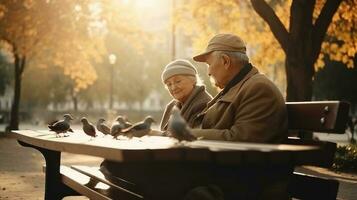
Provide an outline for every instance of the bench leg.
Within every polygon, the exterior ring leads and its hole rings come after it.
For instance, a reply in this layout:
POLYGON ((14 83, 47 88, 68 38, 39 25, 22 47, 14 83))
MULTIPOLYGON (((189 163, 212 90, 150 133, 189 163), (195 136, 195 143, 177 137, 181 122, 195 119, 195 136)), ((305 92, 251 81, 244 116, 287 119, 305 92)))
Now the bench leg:
POLYGON ((45 200, 54 200, 61 199, 66 196, 72 196, 77 195, 79 194, 61 182, 60 167, 61 152, 46 149, 35 146, 19 141, 18 141, 22 146, 31 147, 36 149, 40 151, 44 157, 46 162, 45 183, 45 200))

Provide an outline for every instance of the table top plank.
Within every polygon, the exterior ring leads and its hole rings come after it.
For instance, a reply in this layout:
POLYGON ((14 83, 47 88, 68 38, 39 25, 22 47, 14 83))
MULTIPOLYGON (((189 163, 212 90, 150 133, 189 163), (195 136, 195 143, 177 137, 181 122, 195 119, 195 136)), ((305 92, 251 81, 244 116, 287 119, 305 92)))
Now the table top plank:
POLYGON ((158 136, 147 136, 129 139, 124 137, 119 140, 114 139, 110 136, 100 136, 92 138, 84 134, 82 131, 76 130, 67 137, 56 137, 55 133, 45 130, 20 130, 13 132, 14 137, 21 141, 32 145, 51 150, 79 154, 95 156, 117 161, 191 161, 215 162, 225 164, 237 164, 242 162, 249 163, 271 163, 269 164, 279 163, 283 164, 290 163, 298 164, 311 163, 311 156, 306 156, 310 159, 305 160, 300 158, 310 154, 315 156, 318 152, 319 148, 315 146, 299 145, 275 144, 246 143, 238 142, 215 141, 201 140, 180 143, 174 138, 158 136), (295 162, 294 158, 299 158, 295 162))

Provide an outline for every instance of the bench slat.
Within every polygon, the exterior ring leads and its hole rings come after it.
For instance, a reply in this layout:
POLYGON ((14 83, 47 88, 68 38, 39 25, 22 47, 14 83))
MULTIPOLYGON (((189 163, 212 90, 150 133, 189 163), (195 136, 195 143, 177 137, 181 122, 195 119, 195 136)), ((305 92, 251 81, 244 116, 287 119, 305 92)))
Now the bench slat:
POLYGON ((302 173, 294 172, 293 176, 292 177, 292 181, 290 182, 288 190, 292 197, 300 199, 324 199, 329 200, 336 199, 338 191, 339 183, 337 180, 324 178, 310 175, 307 175, 302 173))
MULTIPOLYGON (((305 163, 305 165, 317 166, 322 167, 328 168, 332 166, 335 157, 335 153, 337 148, 337 144, 332 142, 324 141, 320 141, 308 140, 300 139, 296 137, 289 137, 284 143, 295 145, 306 145, 319 146, 319 151, 314 154, 309 154, 310 159, 311 163, 305 163)), ((302 155, 304 160, 307 159, 305 155, 302 155)))
MULTIPOLYGON (((143 196, 129 190, 129 188, 134 188, 135 186, 134 184, 127 182, 126 183, 123 188, 120 186, 111 182, 112 181, 107 180, 103 173, 99 171, 99 167, 92 167, 76 165, 72 165, 71 168, 79 172, 96 180, 104 183, 109 185, 110 186, 115 188, 126 196, 129 196, 124 199, 143 199, 143 196)), ((121 182, 122 184, 124 180, 121 180, 121 182)))
POLYGON ((345 132, 346 124, 348 119, 349 105, 347 102, 335 101, 315 101, 313 102, 286 102, 287 109, 288 115, 288 124, 289 130, 301 130, 318 132, 333 133, 338 133, 342 134, 345 132))
POLYGON ((96 191, 94 187, 97 184, 91 184, 91 178, 74 170, 70 168, 65 166, 61 166, 60 170, 62 181, 63 183, 76 191, 81 194, 91 199, 105 200, 109 200, 113 198, 111 198, 106 196, 102 194, 98 191, 96 191))

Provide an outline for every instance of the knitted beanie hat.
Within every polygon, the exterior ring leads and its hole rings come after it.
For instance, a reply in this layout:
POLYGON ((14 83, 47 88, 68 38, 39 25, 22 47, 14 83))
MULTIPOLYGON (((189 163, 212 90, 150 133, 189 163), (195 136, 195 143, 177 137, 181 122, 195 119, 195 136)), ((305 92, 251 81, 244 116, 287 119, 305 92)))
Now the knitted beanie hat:
POLYGON ((162 82, 164 82, 169 78, 175 75, 187 75, 196 76, 197 72, 196 68, 188 61, 183 59, 178 59, 171 62, 167 65, 165 67, 161 77, 162 78, 162 82))

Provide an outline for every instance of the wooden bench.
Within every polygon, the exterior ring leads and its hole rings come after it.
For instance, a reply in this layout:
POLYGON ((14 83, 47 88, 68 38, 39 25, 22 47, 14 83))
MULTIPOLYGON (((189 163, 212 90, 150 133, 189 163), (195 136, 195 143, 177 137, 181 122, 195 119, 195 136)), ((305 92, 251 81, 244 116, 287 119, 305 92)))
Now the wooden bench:
MULTIPOLYGON (((320 101, 316 102, 290 102, 286 103, 288 112, 289 130, 301 133, 297 135, 302 135, 307 132, 317 132, 333 134, 345 134, 349 111, 349 105, 347 102, 333 101, 320 101)), ((299 199, 336 199, 338 191, 339 183, 337 180, 324 178, 306 174, 295 172, 289 188, 289 191, 292 197, 299 199)), ((289 137, 286 143, 290 144, 313 145, 321 146, 321 151, 320 156, 315 156, 319 163, 314 165, 316 166, 328 168, 332 166, 337 146, 336 143, 324 141, 316 141, 316 140, 293 137, 289 137)))
MULTIPOLYGON (((152 159, 173 162, 179 159, 209 162, 204 159, 214 160, 222 165, 234 165, 241 162, 247 163, 244 168, 249 171, 251 166, 264 165, 269 165, 271 171, 277 173, 280 165, 275 169, 275 163, 291 163, 287 166, 292 166, 309 165, 327 167, 331 166, 336 148, 336 144, 329 142, 324 142, 308 140, 303 140, 299 138, 289 138, 285 143, 294 145, 283 146, 256 144, 239 144, 219 142, 196 142, 194 148, 189 150, 178 148, 163 150, 158 149, 147 152, 141 151, 113 151, 104 155, 101 150, 101 144, 94 146, 81 145, 81 149, 75 144, 65 145, 58 146, 50 144, 30 141, 20 135, 19 140, 20 144, 38 149, 43 153, 46 159, 46 184, 45 199, 60 199, 66 196, 83 195, 93 199, 144 199, 144 194, 136 184, 123 179, 109 177, 101 172, 98 167, 74 166, 69 167, 60 165, 60 155, 61 151, 84 154, 103 157, 108 159, 129 158, 129 161, 152 159), (213 146, 212 150, 200 149, 201 146, 213 146), (307 147, 304 151, 305 145, 316 146, 317 151, 307 147), (290 154, 290 149, 294 149, 295 153, 290 154), (282 149, 282 151, 272 151, 275 149, 282 149), (223 148, 237 151, 227 151, 223 148), (297 150, 300 145, 302 150, 297 150), (52 150, 47 150, 51 146, 52 150), (262 147, 262 151, 257 150, 262 147), (223 150, 218 151, 221 147, 223 150)), ((290 130, 316 131, 334 133, 344 133, 349 107, 347 103, 334 101, 330 102, 288 102, 287 105, 290 130)), ((289 181, 288 190, 291 197, 302 199, 335 199, 338 188, 338 181, 294 172, 289 181)), ((165 192, 165 189, 157 188, 158 192, 165 192)), ((281 168, 287 171, 288 168, 281 168)), ((255 183, 250 184, 255 187, 255 183)))
POLYGON ((268 195, 273 199, 281 199, 280 196, 287 196, 287 190, 288 180, 292 175, 295 166, 315 163, 314 155, 320 151, 319 147, 304 145, 266 144, 201 140, 179 144, 173 138, 158 136, 147 136, 139 139, 135 138, 128 140, 114 140, 109 137, 100 137, 93 139, 77 130, 68 137, 59 138, 47 130, 21 130, 12 132, 21 145, 35 148, 42 153, 46 161, 45 188, 45 199, 61 199, 66 196, 79 195, 84 195, 94 199, 137 199, 143 197, 147 199, 180 199, 194 188, 215 184, 219 190, 224 191, 225 199, 259 199, 259 196, 268 195), (116 169, 120 164, 120 168, 123 173, 117 177, 122 178, 104 177, 97 168, 92 168, 77 166, 67 167, 61 165, 61 152, 89 155, 104 158, 113 161, 116 169))
MULTIPOLYGON (((345 102, 333 101, 322 101, 320 102, 290 102, 286 103, 287 107, 289 124, 289 130, 294 132, 299 131, 309 131, 326 133, 341 134, 345 134, 346 125, 348 118, 349 104, 345 102)), ((289 192, 292 197, 299 199, 336 199, 338 190, 339 183, 337 180, 324 178, 297 172, 294 172, 289 188, 289 192)), ((285 143, 299 145, 317 145, 321 147, 321 152, 317 155, 313 155, 314 159, 317 159, 311 165, 329 168, 333 163, 337 145, 332 142, 301 139, 297 137, 289 137, 285 143)), ((97 168, 90 168, 83 166, 77 166, 76 169, 90 177, 101 177, 100 181, 105 182, 107 181, 104 176, 97 168)), ((140 194, 137 198, 143 198, 140 194)))

